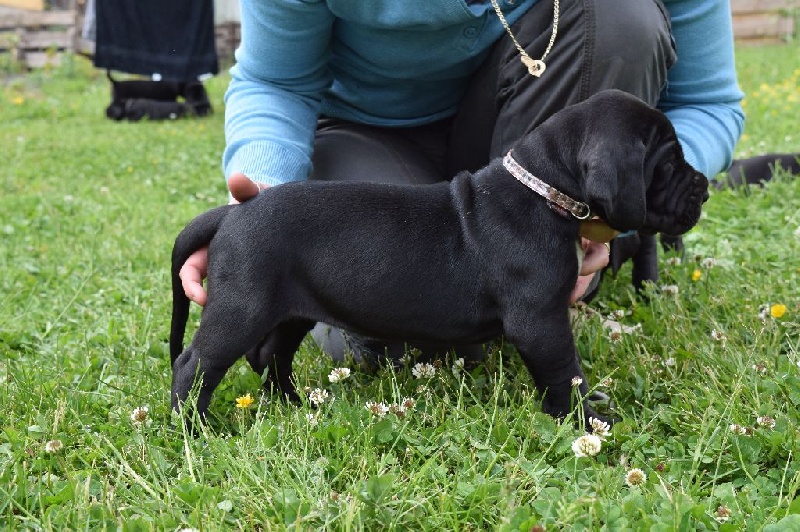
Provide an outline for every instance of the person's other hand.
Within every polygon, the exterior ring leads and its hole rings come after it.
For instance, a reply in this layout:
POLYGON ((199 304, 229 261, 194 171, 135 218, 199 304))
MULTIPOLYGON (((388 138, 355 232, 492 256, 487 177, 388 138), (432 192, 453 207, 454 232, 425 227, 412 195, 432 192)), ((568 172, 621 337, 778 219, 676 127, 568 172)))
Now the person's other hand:
MULTIPOLYGON (((190 256, 181 268, 179 274, 185 294, 192 301, 202 306, 206 303, 207 294, 203 286, 203 281, 207 274, 208 261, 207 246, 199 249, 190 256)), ((228 181, 228 188, 233 198, 229 204, 238 204, 258 195, 259 191, 268 187, 266 184, 254 182, 241 173, 232 173, 228 181)))
POLYGON ((581 241, 581 246, 584 252, 584 257, 576 284, 570 295, 570 303, 574 303, 583 296, 590 285, 595 275, 609 263, 610 249, 604 242, 598 242, 582 238, 581 241))

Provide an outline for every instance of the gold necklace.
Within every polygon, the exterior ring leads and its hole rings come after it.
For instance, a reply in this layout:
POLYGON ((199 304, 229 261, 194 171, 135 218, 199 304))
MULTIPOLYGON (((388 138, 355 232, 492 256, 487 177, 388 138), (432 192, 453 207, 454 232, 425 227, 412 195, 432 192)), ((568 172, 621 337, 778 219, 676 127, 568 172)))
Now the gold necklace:
POLYGON ((520 55, 521 62, 525 65, 531 75, 536 77, 540 77, 547 67, 544 60, 551 50, 557 34, 559 19, 559 10, 560 12, 559 0, 554 0, 554 5, 553 26, 549 42, 540 60, 535 60, 527 53, 514 36, 512 31, 500 8, 497 0, 491 0, 492 5, 497 15, 506 31, 512 40, 520 55))

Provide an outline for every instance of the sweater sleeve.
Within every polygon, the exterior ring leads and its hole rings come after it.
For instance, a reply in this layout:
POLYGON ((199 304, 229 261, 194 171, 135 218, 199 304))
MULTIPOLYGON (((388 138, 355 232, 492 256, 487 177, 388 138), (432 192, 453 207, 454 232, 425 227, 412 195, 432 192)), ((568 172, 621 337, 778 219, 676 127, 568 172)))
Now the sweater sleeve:
POLYGON ((310 172, 312 144, 323 93, 330 86, 332 78, 326 66, 329 55, 333 17, 323 0, 241 0, 241 43, 236 53, 237 64, 231 69, 231 82, 225 95, 225 126, 226 146, 223 156, 223 169, 227 178, 233 172, 241 172, 254 180, 272 185, 307 178, 310 172))
POLYGON ((741 105, 743 95, 738 86, 736 75, 730 2, 726 0, 675 0, 665 3, 670 15, 678 60, 668 73, 668 82, 662 93, 659 105, 674 125, 688 162, 710 179, 730 166, 735 146, 743 130, 744 116, 741 105))

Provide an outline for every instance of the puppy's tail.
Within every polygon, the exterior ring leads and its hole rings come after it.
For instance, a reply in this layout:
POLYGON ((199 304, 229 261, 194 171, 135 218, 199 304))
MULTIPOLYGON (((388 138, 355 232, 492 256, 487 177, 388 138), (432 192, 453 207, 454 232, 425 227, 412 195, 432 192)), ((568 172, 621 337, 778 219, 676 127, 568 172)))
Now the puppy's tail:
POLYGON ((189 314, 190 302, 183 289, 179 273, 183 265, 192 253, 209 244, 216 233, 223 219, 234 205, 226 205, 208 211, 196 217, 182 230, 176 239, 173 248, 171 269, 173 304, 170 337, 170 356, 172 365, 183 350, 183 338, 189 314))

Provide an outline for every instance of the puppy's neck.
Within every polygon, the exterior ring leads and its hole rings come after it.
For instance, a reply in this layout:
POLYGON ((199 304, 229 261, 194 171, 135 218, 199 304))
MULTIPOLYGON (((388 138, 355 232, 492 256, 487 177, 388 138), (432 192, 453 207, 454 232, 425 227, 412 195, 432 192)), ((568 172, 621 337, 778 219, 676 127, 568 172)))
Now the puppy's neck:
POLYGON ((515 178, 533 192, 538 195, 547 200, 549 207, 561 215, 566 217, 570 215, 578 219, 583 220, 588 219, 591 214, 591 210, 587 204, 576 200, 540 179, 521 166, 516 160, 513 155, 513 150, 510 150, 503 159, 503 167, 515 178))

